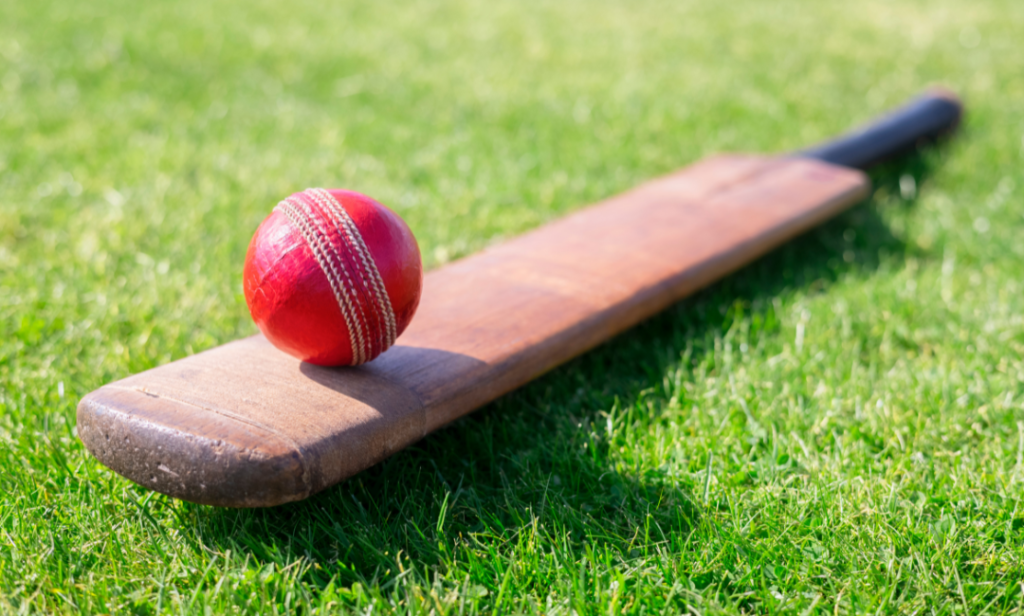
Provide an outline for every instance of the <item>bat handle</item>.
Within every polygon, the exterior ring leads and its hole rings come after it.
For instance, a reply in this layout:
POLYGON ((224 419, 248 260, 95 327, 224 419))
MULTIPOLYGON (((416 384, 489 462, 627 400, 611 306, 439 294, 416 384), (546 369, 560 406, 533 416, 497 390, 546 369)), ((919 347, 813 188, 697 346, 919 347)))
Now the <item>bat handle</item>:
POLYGON ((956 94, 944 88, 933 87, 904 105, 866 125, 834 139, 796 153, 797 156, 811 158, 831 163, 865 170, 877 163, 912 150, 920 143, 931 141, 955 129, 961 118, 963 106, 956 94))

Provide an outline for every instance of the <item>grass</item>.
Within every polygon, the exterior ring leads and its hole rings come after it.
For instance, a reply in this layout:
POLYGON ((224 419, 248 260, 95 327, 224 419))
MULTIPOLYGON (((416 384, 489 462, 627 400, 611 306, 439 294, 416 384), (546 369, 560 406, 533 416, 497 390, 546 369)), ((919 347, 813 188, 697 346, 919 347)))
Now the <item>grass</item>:
POLYGON ((1024 607, 1024 138, 1023 5, 1015 0, 882 2, 490 2, 175 2, 14 0, 0 9, 0 611, 62 613, 647 613, 1020 613, 1024 607), (956 88, 968 100, 969 118, 955 141, 878 169, 872 199, 637 328, 341 485, 302 503, 266 510, 223 510, 170 500, 112 475, 88 455, 73 432, 79 397, 104 383, 254 332, 241 295, 240 267, 251 232, 280 197, 305 186, 329 184, 362 190, 395 207, 412 225, 431 268, 719 150, 786 151, 839 132, 939 80, 956 88))

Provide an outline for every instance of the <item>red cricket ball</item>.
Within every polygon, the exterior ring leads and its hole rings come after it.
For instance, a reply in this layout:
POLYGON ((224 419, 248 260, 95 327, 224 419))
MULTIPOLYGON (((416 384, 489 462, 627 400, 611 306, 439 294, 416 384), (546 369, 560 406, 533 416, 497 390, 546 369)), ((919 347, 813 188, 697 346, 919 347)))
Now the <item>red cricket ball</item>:
POLYGON ((356 365, 370 361, 385 351, 406 328, 418 306, 422 284, 422 264, 417 242, 405 222, 387 207, 360 193, 343 190, 310 189, 294 194, 278 204, 253 235, 245 261, 243 284, 246 301, 253 319, 266 338, 278 348, 306 362, 325 366, 356 365))

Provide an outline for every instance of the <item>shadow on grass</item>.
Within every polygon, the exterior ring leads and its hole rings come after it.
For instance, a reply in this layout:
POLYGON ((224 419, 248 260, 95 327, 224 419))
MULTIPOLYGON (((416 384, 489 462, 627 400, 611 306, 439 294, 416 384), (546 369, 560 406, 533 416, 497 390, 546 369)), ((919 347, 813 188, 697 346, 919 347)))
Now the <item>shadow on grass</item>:
MULTIPOLYGON (((400 570, 414 568, 428 581, 431 569, 464 568, 456 578, 474 577, 494 593, 501 582, 504 554, 515 553, 514 559, 554 559, 552 566, 568 566, 599 551, 607 559, 624 561, 658 547, 685 554, 688 531, 700 523, 707 452, 682 452, 687 473, 627 468, 610 450, 616 425, 655 422, 665 395, 658 390, 667 372, 682 361, 698 362, 735 322, 748 317, 764 336, 775 333, 773 299, 791 289, 821 290, 850 271, 875 271, 884 260, 903 259, 912 249, 896 238, 880 216, 880 207, 913 207, 913 201, 872 198, 622 335, 348 481, 306 501, 267 510, 226 510, 165 501, 167 506, 179 506, 184 532, 202 546, 246 552, 263 563, 288 564, 303 556, 312 565, 306 574, 312 583, 388 585, 400 570)), ((912 154, 874 172, 876 195, 901 194, 900 178, 910 175, 918 186, 936 164, 931 154, 912 154)))

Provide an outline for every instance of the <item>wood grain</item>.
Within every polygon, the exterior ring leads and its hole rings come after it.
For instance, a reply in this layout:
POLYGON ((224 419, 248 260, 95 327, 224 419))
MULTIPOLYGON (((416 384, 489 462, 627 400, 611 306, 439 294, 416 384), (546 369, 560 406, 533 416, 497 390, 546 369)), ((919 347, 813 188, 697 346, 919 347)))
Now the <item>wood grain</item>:
POLYGON ((267 506, 303 499, 364 469, 431 432, 595 346, 866 197, 870 184, 861 172, 805 159, 723 156, 709 159, 428 274, 419 312, 397 345, 373 362, 357 368, 323 368, 301 363, 276 350, 260 336, 237 341, 110 384, 84 397, 78 408, 78 434, 92 453, 111 469, 149 488, 194 502, 241 507, 267 506))

